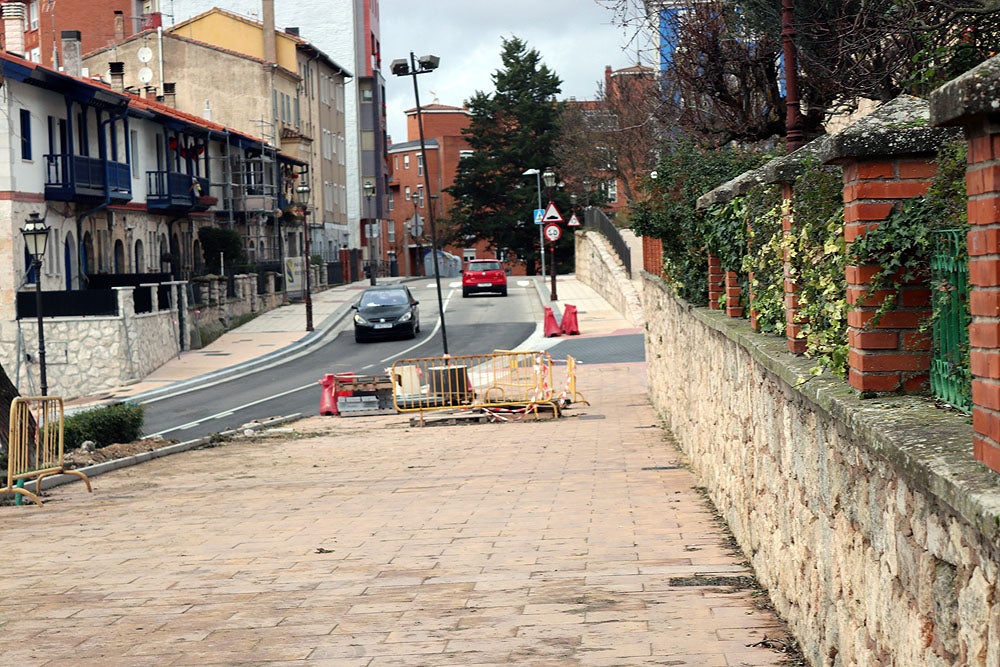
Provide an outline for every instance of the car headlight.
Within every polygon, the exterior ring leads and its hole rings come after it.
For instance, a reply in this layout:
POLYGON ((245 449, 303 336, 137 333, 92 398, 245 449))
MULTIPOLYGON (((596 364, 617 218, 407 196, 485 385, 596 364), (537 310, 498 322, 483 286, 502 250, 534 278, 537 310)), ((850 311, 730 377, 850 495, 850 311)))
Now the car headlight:
POLYGON ((403 322, 407 322, 411 320, 413 314, 411 310, 400 317, 398 321, 402 323, 403 322))
POLYGON ((356 324, 363 325, 369 325, 369 322, 363 317, 359 314, 356 313, 354 316, 354 320, 356 324))

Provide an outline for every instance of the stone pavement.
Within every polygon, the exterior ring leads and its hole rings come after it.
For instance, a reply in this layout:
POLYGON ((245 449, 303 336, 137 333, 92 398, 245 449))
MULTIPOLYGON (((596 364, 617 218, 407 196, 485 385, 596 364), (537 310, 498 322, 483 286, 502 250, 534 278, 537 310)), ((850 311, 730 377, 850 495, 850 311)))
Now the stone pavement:
MULTIPOLYGON (((785 629, 745 578, 750 574, 700 493, 679 451, 660 427, 645 394, 645 363, 580 366, 577 387, 592 405, 574 404, 562 418, 497 424, 411 427, 407 415, 351 418, 311 417, 277 429, 95 477, 92 496, 78 482, 48 491, 45 506, 0 507, 0 534, 8 575, 0 579, 0 652, 6 665, 164 665, 501 666, 779 665, 784 655, 758 643, 788 637, 785 629)), ((594 300, 579 306, 583 333, 630 329, 594 300)), ((569 278, 559 285, 565 303, 593 297, 569 278)))

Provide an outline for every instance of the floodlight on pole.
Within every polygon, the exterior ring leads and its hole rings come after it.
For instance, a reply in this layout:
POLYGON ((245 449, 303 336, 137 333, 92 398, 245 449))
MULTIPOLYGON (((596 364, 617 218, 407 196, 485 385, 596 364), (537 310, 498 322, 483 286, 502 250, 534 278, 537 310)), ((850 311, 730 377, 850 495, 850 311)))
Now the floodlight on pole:
MULTIPOLYGON (((538 169, 530 168, 522 172, 524 176, 536 176, 537 198, 537 209, 542 210, 541 177, 542 172, 538 169)), ((539 252, 541 267, 541 274, 544 279, 545 273, 545 262, 543 225, 537 223, 539 230, 539 252)))

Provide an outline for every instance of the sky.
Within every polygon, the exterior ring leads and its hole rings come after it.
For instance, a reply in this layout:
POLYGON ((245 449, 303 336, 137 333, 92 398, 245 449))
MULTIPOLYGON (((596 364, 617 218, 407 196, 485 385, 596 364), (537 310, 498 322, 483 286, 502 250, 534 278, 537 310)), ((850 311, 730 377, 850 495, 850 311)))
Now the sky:
MULTIPOLYGON (((616 16, 608 6, 612 0, 380 0, 381 36, 389 134, 395 142, 406 141, 404 110, 414 106, 412 77, 393 77, 388 66, 393 59, 432 54, 440 57, 440 67, 434 73, 417 76, 421 105, 437 102, 459 107, 477 91, 492 92, 492 76, 501 66, 502 39, 516 36, 540 53, 543 63, 563 80, 561 98, 595 99, 606 65, 616 69, 634 65, 639 57, 634 46, 634 29, 614 25, 616 16)), ((302 37, 329 54, 333 47, 324 45, 323 5, 335 6, 334 2, 319 0, 275 0, 276 27, 299 26, 302 37)), ((215 6, 245 15, 260 16, 261 0, 160 0, 162 11, 178 22, 215 6)), ((648 63, 648 52, 641 58, 648 63)), ((340 63, 351 70, 350 63, 340 63)))

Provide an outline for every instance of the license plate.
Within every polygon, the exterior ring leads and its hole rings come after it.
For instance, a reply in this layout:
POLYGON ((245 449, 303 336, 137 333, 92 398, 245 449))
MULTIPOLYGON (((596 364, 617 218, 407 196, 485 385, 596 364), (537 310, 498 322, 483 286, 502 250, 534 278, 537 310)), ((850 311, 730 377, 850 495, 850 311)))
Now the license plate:
POLYGON ((478 283, 478 286, 481 287, 488 287, 492 286, 492 283, 491 283, 485 282, 487 283, 478 283))
POLYGON ((392 323, 375 323, 374 326, 375 329, 388 329, 393 327, 392 323))

